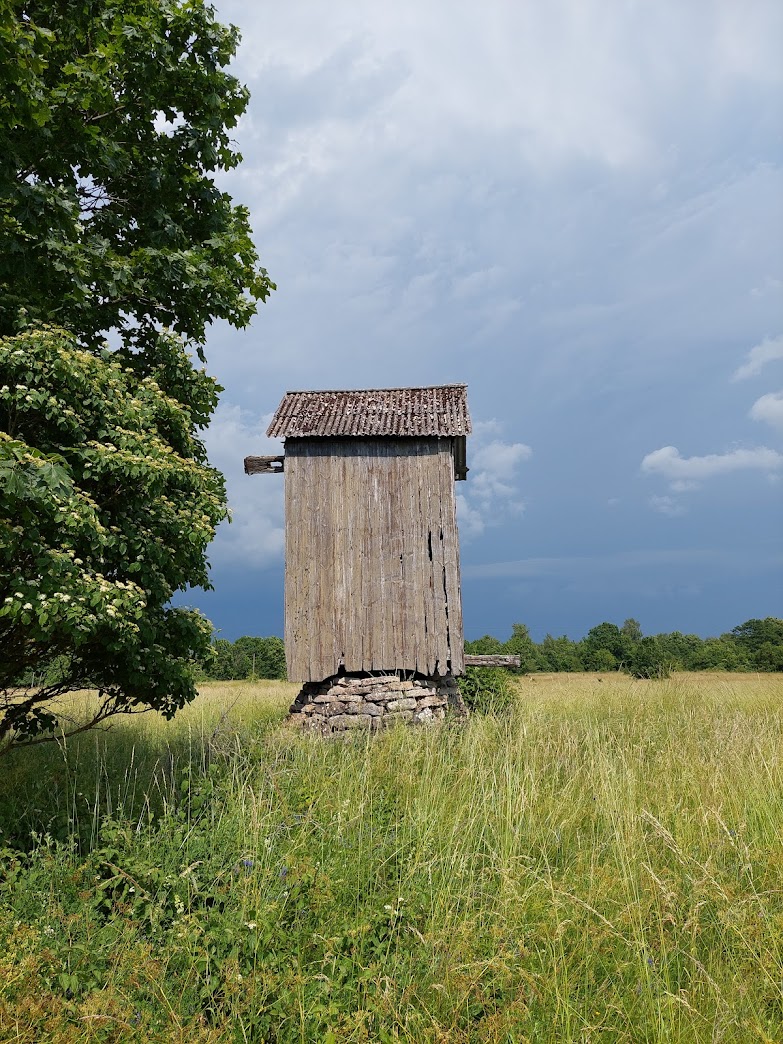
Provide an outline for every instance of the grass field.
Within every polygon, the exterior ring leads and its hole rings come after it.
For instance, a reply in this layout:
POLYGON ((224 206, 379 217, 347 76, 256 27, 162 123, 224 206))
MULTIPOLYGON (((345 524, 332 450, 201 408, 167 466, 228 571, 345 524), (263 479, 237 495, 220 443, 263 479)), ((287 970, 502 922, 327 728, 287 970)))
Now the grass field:
POLYGON ((148 714, 57 747, 20 752, 4 762, 0 827, 0 1042, 130 1041, 419 1042, 783 1042, 783 675, 715 675, 638 682, 619 675, 557 675, 520 678, 514 710, 430 731, 401 729, 345 742, 300 737, 281 723, 295 688, 281 683, 211 685, 171 724, 148 714))

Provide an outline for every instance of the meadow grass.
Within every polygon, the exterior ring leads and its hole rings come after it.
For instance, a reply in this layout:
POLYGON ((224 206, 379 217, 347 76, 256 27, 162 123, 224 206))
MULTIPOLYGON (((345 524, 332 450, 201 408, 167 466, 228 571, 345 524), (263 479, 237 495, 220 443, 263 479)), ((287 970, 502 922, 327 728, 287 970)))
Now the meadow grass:
POLYGON ((769 1042, 783 1039, 783 676, 704 674, 638 682, 619 675, 557 675, 520 678, 512 711, 430 730, 405 728, 338 741, 302 736, 281 723, 296 687, 282 683, 205 684, 198 700, 171 722, 149 714, 49 749, 21 751, 5 762, 0 818, 0 1041, 532 1042, 769 1042))

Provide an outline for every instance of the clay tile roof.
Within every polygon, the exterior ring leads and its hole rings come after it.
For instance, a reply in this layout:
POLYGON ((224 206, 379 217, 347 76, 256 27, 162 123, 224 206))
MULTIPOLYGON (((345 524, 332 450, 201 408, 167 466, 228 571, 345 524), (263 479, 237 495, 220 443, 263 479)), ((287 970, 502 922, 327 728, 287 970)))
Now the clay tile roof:
POLYGON ((466 384, 427 387, 359 390, 286 392, 267 431, 268 436, 277 438, 300 437, 373 436, 416 437, 427 436, 461 436, 470 434, 472 429, 468 411, 466 384))

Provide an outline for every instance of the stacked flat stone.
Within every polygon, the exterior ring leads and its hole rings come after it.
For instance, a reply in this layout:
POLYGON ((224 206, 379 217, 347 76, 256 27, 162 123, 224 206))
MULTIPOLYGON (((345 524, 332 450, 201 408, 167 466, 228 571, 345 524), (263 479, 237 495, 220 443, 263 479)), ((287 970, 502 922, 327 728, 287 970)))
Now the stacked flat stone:
POLYGON ((460 716, 467 713, 456 679, 451 675, 427 677, 417 675, 412 678, 403 678, 395 674, 376 676, 354 674, 333 677, 321 682, 306 682, 290 708, 290 720, 306 730, 326 734, 356 729, 378 729, 400 723, 415 725, 431 725, 444 721, 447 707, 460 716))

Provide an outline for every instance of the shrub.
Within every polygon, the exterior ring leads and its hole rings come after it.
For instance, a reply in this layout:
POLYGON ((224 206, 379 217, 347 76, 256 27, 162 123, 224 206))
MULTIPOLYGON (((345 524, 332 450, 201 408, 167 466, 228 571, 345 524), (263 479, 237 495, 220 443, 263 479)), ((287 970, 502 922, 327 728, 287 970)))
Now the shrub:
POLYGON ((460 692, 469 710, 484 713, 497 713, 507 710, 514 701, 514 688, 507 671, 501 667, 468 667, 459 680, 460 692))

